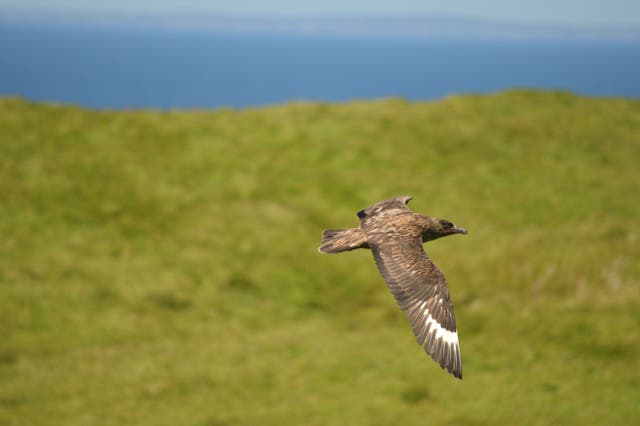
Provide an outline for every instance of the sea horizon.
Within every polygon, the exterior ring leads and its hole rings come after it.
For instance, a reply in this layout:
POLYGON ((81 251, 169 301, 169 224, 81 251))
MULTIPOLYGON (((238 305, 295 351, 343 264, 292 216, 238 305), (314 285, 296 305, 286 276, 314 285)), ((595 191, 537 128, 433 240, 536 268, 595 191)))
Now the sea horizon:
POLYGON ((433 100, 456 94, 493 92, 510 89, 560 90, 586 96, 640 98, 640 42, 577 39, 467 39, 440 37, 420 37, 397 34, 289 33, 190 29, 185 27, 137 26, 121 22, 117 25, 70 25, 53 22, 47 23, 4 22, 0 26, 0 50, 4 53, 0 70, 0 97, 17 96, 36 101, 72 104, 95 109, 117 109, 246 108, 296 101, 338 102, 398 97, 412 101, 433 100))

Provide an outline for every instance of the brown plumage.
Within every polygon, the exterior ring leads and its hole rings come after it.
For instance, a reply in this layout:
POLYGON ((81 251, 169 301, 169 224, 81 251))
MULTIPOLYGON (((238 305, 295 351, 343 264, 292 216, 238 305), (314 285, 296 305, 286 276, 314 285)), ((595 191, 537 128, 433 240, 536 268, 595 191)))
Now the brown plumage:
POLYGON ((405 311, 418 342, 431 357, 443 368, 457 378, 462 379, 462 365, 454 312, 444 275, 425 253, 421 243, 457 233, 466 234, 467 230, 457 227, 447 220, 433 218, 412 212, 406 205, 413 197, 403 196, 382 201, 358 212, 360 223, 359 228, 324 230, 319 252, 332 254, 362 248, 371 249, 378 269, 396 300, 400 308, 405 311))

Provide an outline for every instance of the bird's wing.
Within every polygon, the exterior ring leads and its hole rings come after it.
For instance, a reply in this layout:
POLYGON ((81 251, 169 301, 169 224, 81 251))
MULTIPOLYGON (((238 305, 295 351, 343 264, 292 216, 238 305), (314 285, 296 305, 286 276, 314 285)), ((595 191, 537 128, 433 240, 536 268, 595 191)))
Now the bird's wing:
POLYGON ((384 238, 374 238, 369 242, 378 268, 401 309, 405 311, 418 342, 431 357, 451 374, 458 378, 462 379, 462 363, 454 312, 444 275, 423 251, 421 237, 408 237, 397 235, 388 235, 384 238))
POLYGON ((362 222, 383 212, 388 213, 393 210, 400 212, 411 212, 407 205, 413 197, 409 196, 399 196, 379 202, 357 212, 357 215, 362 222))

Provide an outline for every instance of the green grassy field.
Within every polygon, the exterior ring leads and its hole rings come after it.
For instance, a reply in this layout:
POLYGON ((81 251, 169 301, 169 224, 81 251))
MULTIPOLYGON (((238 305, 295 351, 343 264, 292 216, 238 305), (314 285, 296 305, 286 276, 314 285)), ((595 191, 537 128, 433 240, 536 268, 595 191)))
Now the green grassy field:
POLYGON ((640 101, 580 98, 569 94, 516 91, 486 96, 461 96, 430 103, 411 103, 399 99, 331 105, 299 103, 250 110, 101 112, 8 99, 0 99, 0 425, 349 425, 634 424, 640 417, 640 101), (464 364, 464 381, 455 380, 424 354, 378 273, 368 250, 329 256, 316 253, 322 228, 357 226, 356 211, 379 200, 401 194, 413 195, 412 210, 449 219, 471 232, 424 245, 426 250, 447 276, 457 316, 464 364))

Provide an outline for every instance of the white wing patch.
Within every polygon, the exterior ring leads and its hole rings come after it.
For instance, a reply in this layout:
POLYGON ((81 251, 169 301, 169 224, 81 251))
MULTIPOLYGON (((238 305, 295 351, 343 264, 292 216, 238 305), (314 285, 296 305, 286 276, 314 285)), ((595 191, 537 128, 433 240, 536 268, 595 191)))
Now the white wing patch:
MULTIPOLYGON (((442 327, 438 321, 434 319, 429 311, 429 309, 425 306, 427 302, 426 301, 421 304, 420 308, 422 311, 423 318, 424 317, 428 316, 425 321, 426 329, 429 330, 428 334, 435 335, 434 337, 437 339, 441 339, 447 343, 456 345, 457 347, 459 344, 457 331, 450 331, 442 327)), ((440 299, 440 303, 442 303, 442 299, 440 299)))
POLYGON ((455 376, 461 379, 462 373, 462 369, 461 352, 457 332, 445 329, 432 315, 427 306, 427 301, 424 301, 415 307, 419 310, 419 316, 415 319, 420 325, 414 324, 414 331, 419 342, 433 359, 455 376))
MULTIPOLYGON (((431 334, 435 334, 435 339, 441 339, 447 343, 457 345, 459 344, 457 332, 458 331, 452 332, 443 328, 429 313, 429 316, 426 320, 426 324, 431 326, 429 329, 431 334)), ((425 313, 428 313, 428 310, 425 310, 425 313)))

